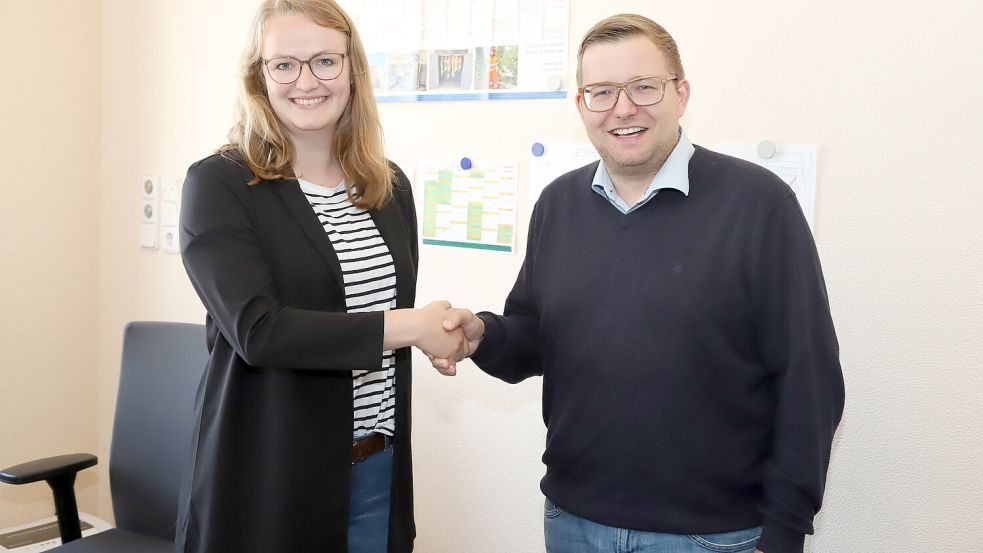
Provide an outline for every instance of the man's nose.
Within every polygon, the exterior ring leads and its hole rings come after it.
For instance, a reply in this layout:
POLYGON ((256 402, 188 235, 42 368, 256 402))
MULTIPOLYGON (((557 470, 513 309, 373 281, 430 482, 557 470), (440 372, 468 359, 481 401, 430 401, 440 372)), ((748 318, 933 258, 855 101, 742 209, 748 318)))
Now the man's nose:
POLYGON ((621 118, 627 117, 633 115, 637 112, 637 107, 628 95, 627 91, 623 89, 618 89, 618 96, 614 107, 612 108, 615 116, 621 118))

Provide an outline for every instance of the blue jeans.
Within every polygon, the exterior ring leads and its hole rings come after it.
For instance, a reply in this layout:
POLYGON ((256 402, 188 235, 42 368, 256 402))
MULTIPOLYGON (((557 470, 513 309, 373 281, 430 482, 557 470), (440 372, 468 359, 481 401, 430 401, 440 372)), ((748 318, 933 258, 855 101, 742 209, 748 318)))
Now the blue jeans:
POLYGON ((351 466, 351 484, 349 518, 347 537, 349 553, 387 553, 393 457, 392 439, 387 437, 385 448, 362 461, 351 466))
POLYGON ((724 533, 695 535, 657 533, 617 528, 593 522, 568 513, 547 498, 545 502, 545 534, 547 553, 753 553, 761 531, 760 527, 724 533))

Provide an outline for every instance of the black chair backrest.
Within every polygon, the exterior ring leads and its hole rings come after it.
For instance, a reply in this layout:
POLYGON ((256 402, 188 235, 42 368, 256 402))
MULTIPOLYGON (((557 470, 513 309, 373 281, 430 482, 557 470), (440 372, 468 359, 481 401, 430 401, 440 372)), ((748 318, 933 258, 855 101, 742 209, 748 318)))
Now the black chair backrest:
POLYGON ((131 322, 124 329, 122 360, 110 457, 110 485, 117 528, 170 540, 174 539, 179 489, 191 442, 194 414, 194 400, 207 360, 204 325, 161 322, 131 322))

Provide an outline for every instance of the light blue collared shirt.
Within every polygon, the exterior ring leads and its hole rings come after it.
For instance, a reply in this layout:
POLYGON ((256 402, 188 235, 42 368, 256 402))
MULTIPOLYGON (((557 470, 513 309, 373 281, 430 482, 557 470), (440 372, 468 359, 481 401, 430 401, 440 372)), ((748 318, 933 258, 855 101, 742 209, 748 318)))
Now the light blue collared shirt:
POLYGON ((600 161, 592 182, 592 189, 607 200, 623 214, 628 214, 636 210, 646 203, 663 188, 673 188, 688 196, 689 188, 688 168, 690 160, 695 151, 694 147, 681 127, 678 142, 646 190, 635 205, 629 207, 617 192, 603 161, 600 161))

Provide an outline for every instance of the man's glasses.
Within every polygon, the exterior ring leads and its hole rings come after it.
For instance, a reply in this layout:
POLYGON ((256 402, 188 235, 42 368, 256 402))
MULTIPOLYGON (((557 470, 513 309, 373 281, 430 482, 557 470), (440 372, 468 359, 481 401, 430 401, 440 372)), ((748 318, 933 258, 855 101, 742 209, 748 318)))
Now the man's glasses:
POLYGON ((343 69, 346 54, 325 52, 307 60, 301 60, 288 56, 278 57, 262 60, 272 80, 280 84, 291 84, 299 79, 304 65, 308 65, 311 72, 316 78, 323 81, 335 79, 340 75, 343 69))
POLYGON ((666 77, 648 76, 635 78, 623 83, 602 82, 585 85, 578 89, 588 110, 595 112, 604 112, 613 109, 617 103, 621 91, 624 91, 628 98, 637 106, 647 106, 657 104, 664 99, 666 85, 670 81, 679 79, 674 75, 667 75, 666 77))

